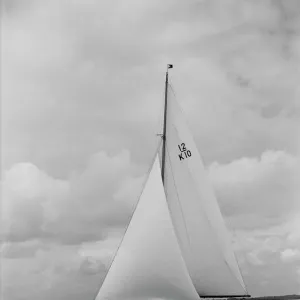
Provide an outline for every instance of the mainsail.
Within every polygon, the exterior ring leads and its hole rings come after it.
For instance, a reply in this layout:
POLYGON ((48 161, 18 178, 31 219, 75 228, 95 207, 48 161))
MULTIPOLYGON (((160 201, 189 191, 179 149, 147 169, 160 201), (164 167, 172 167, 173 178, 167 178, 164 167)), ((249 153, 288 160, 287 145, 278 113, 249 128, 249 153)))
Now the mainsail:
POLYGON ((234 254, 232 250, 229 238, 212 188, 208 181, 202 161, 195 143, 186 123, 181 110, 171 92, 168 99, 168 109, 166 119, 166 144, 164 178, 164 186, 170 212, 180 247, 194 285, 200 296, 212 297, 217 296, 237 296, 248 295, 234 254))
POLYGON ((166 200, 161 177, 161 172, 157 156, 144 189, 122 242, 109 271, 100 290, 96 299, 101 300, 150 299, 191 300, 199 299, 188 272, 179 247, 170 216, 166 200))

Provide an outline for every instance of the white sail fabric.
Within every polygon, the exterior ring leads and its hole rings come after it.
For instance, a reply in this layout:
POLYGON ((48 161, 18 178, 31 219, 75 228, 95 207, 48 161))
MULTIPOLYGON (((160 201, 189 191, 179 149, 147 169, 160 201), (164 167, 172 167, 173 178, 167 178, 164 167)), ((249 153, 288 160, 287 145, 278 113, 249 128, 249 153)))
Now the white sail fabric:
POLYGON ((142 194, 126 233, 120 247, 96 299, 97 300, 154 299, 191 300, 200 299, 194 287, 181 254, 168 209, 161 177, 161 172, 157 156, 142 194))
POLYGON ((165 177, 164 185, 170 212, 173 223, 181 249, 194 285, 200 296, 210 296, 243 295, 247 294, 245 286, 233 252, 231 248, 230 240, 213 191, 208 181, 202 161, 192 136, 184 119, 180 108, 173 97, 169 97, 168 104, 166 141, 166 154, 165 177))

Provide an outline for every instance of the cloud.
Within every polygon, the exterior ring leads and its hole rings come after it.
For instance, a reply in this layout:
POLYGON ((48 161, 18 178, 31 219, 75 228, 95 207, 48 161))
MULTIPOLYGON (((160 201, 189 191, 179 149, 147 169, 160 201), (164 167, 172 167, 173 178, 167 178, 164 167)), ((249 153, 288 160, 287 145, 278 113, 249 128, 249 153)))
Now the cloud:
POLYGON ((78 251, 78 247, 74 246, 56 245, 50 245, 47 250, 39 250, 34 257, 7 259, 3 259, 2 268, 4 276, 3 283, 4 297, 10 299, 24 299, 33 298, 54 299, 65 299, 65 297, 74 297, 71 299, 82 299, 82 297, 88 297, 92 298, 102 281, 106 272, 106 268, 98 261, 94 261, 81 256, 78 251))
POLYGON ((299 195, 298 183, 299 169, 299 158, 284 151, 273 151, 267 150, 258 157, 245 157, 226 163, 213 162, 208 168, 208 172, 215 189, 223 214, 228 217, 225 220, 227 225, 232 231, 233 243, 248 289, 258 295, 282 294, 290 290, 294 290, 298 283, 296 273, 298 265, 296 260, 292 267, 286 267, 281 254, 289 248, 299 249, 300 245, 298 236, 299 230, 299 205, 298 201, 299 195), (280 276, 285 272, 285 279, 280 276), (279 280, 281 285, 275 286, 279 280))
POLYGON ((252 296, 265 295, 280 295, 294 293, 297 291, 298 281, 298 277, 296 272, 299 266, 299 262, 295 260, 294 263, 288 264, 281 259, 281 253, 288 246, 285 239, 286 233, 282 234, 279 230, 274 229, 277 235, 272 237, 272 229, 269 228, 264 230, 241 232, 236 236, 235 247, 238 260, 246 285, 252 296))
POLYGON ((107 273, 107 269, 106 269, 104 264, 100 261, 97 261, 91 258, 86 258, 88 259, 84 260, 80 267, 80 271, 84 273, 85 274, 90 275, 94 275, 100 272, 101 271, 105 270, 107 273))
POLYGON ((299 214, 294 217, 296 218, 291 219, 286 225, 290 230, 290 232, 287 237, 287 242, 288 240, 289 245, 294 246, 299 245, 300 248, 300 216, 299 214))
POLYGON ((209 174, 214 186, 224 214, 230 217, 230 221, 236 229, 241 228, 251 228, 280 224, 296 211, 299 209, 298 197, 299 195, 298 181, 299 171, 299 158, 283 151, 265 151, 260 158, 250 158, 246 157, 235 160, 227 164, 222 164, 215 162, 209 166, 209 174))
MULTIPOLYGON (((3 213, 4 226, 7 238, 12 241, 22 241, 39 238, 54 239, 62 243, 76 244, 85 241, 96 241, 104 238, 111 228, 124 228, 128 221, 145 180, 145 168, 132 164, 128 151, 124 151, 115 156, 108 156, 104 151, 91 156, 84 170, 73 173, 68 180, 55 179, 31 164, 23 163, 14 166, 4 174, 3 189, 3 213)), ((210 177, 215 187, 222 211, 226 215, 231 228, 235 229, 250 228, 280 224, 299 209, 297 198, 299 192, 297 187, 298 159, 293 156, 282 151, 267 151, 259 158, 245 158, 233 161, 228 164, 213 163, 208 169, 210 177)), ((294 239, 291 233, 290 239, 294 239)))
POLYGON ((300 251, 297 249, 285 249, 285 250, 281 252, 281 259, 286 262, 290 262, 295 260, 299 260, 300 258, 300 251))
POLYGON ((28 241, 20 242, 4 242, 1 247, 1 257, 9 259, 24 258, 34 258, 36 254, 39 249, 45 250, 49 248, 49 246, 45 243, 39 240, 26 240, 28 241))
POLYGON ((110 157, 104 152, 97 153, 90 158, 83 172, 74 172, 68 180, 59 180, 50 176, 32 164, 26 163, 15 164, 10 170, 5 172, 2 185, 3 189, 3 232, 6 239, 12 242, 20 242, 34 239, 55 240, 60 243, 79 244, 84 241, 103 239, 111 228, 116 227, 122 228, 127 224, 145 179, 143 169, 131 163, 128 151, 124 151, 115 156, 110 157))
POLYGON ((248 290, 254 295, 280 295, 284 294, 297 293, 297 288, 299 284, 297 271, 300 265, 300 261, 296 259, 291 261, 282 259, 282 253, 289 249, 300 249, 300 239, 290 239, 289 237, 299 232, 299 227, 297 223, 299 219, 299 215, 295 215, 283 223, 268 227, 251 229, 239 229, 235 230, 233 238, 233 244, 248 290))
POLYGON ((42 237, 42 227, 46 213, 43 207, 48 201, 60 201, 68 192, 68 183, 62 180, 57 180, 49 176, 44 172, 40 170, 34 165, 30 163, 21 163, 15 165, 9 170, 4 173, 3 180, 1 184, 2 188, 2 209, 1 213, 2 219, 2 226, 4 235, 8 235, 10 241, 19 241, 42 237))

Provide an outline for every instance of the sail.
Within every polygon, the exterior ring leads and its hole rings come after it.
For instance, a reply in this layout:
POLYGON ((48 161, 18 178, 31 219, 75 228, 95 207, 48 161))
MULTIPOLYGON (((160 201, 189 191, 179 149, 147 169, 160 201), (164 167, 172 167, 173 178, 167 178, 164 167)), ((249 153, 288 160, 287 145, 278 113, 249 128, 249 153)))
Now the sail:
POLYGON ((231 243, 212 188, 208 181, 202 161, 192 136, 185 121, 181 110, 173 95, 169 94, 167 118, 165 174, 164 185, 170 212, 173 223, 181 249, 194 285, 200 296, 223 296, 248 295, 234 254, 231 248, 231 243))
POLYGON ((142 194, 125 235, 109 271, 95 300, 155 299, 190 300, 200 299, 194 287, 181 254, 168 209, 162 182, 158 156, 157 156, 142 194))

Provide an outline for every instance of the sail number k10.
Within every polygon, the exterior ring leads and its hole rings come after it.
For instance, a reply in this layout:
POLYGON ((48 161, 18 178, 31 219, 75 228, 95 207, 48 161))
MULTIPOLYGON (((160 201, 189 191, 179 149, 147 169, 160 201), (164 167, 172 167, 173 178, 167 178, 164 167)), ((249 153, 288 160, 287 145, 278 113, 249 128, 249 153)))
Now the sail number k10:
POLYGON ((190 150, 187 150, 186 145, 185 147, 185 143, 180 143, 182 144, 178 145, 178 147, 181 153, 179 155, 178 153, 179 159, 180 161, 185 159, 186 158, 191 157, 191 155, 192 155, 190 150))

